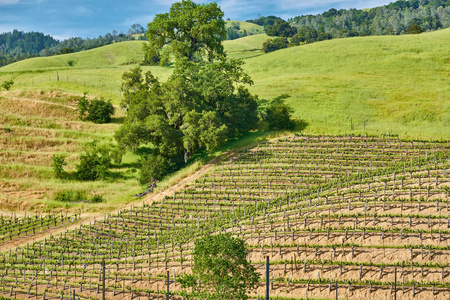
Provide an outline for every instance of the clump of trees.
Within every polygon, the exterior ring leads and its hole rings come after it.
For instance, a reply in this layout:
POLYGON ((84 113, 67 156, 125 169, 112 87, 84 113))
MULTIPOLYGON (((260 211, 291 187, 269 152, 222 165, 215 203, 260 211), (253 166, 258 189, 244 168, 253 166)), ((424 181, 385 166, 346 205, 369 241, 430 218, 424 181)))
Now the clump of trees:
POLYGON ((266 31, 267 35, 272 36, 276 36, 285 37, 287 38, 292 36, 296 34, 297 32, 297 28, 293 27, 287 22, 283 20, 276 20, 273 25, 268 25, 266 31))
POLYGON ((256 24, 262 26, 263 26, 266 30, 268 26, 270 26, 274 25, 275 21, 285 21, 281 18, 276 16, 271 15, 269 16, 265 16, 267 17, 262 16, 256 19, 245 20, 248 22, 256 24))
POLYGON ((114 107, 110 101, 106 101, 102 99, 93 99, 91 102, 87 97, 87 92, 78 101, 77 105, 77 109, 79 116, 79 120, 86 120, 91 121, 98 124, 103 123, 109 123, 111 120, 111 118, 114 114, 114 107))
MULTIPOLYGON (((295 31, 296 33, 287 37, 281 37, 267 40, 263 45, 263 51, 267 53, 281 49, 293 46, 297 46, 303 44, 312 43, 318 41, 326 40, 331 38, 330 35, 323 32, 318 31, 311 27, 303 27, 295 31)), ((272 33, 275 35, 279 34, 279 32, 272 33)), ((284 36, 284 34, 280 36, 284 36)))
POLYGON ((387 5, 373 8, 368 10, 348 9, 331 9, 321 14, 315 15, 305 15, 296 17, 291 20, 289 24, 298 28, 307 27, 311 27, 320 32, 330 34, 331 38, 338 38, 356 36, 381 35, 392 35, 406 34, 408 29, 414 24, 421 27, 425 31, 435 30, 450 27, 450 2, 447 0, 438 0, 428 1, 416 0, 404 1, 402 0, 393 2, 387 5))
POLYGON ((248 293, 257 287, 260 276, 256 269, 247 259, 249 251, 242 239, 234 238, 229 234, 220 234, 216 235, 207 235, 195 241, 194 252, 193 250, 194 266, 191 274, 183 276, 179 279, 184 289, 182 294, 185 298, 190 300, 197 299, 207 299, 214 300, 218 299, 231 300, 239 299, 244 300, 249 299, 248 293))
POLYGON ((256 127, 258 121, 257 108, 257 97, 251 94, 245 86, 253 83, 251 79, 243 70, 241 61, 226 58, 221 41, 226 35, 223 13, 216 3, 198 4, 191 1, 183 1, 172 5, 168 13, 157 15, 148 26, 147 36, 150 42, 144 47, 147 59, 152 60, 158 56, 160 63, 175 60, 173 73, 166 82, 161 82, 149 72, 143 74, 141 68, 136 68, 124 74, 122 89, 124 93, 123 107, 128 110, 124 123, 116 133, 115 137, 121 149, 135 150, 142 146, 147 145, 146 157, 142 159, 142 182, 151 179, 160 179, 169 172, 184 165, 194 153, 201 150, 210 151, 217 148, 229 139, 239 136, 256 127))
POLYGON ((289 43, 288 39, 284 37, 279 37, 281 38, 269 39, 263 43, 262 48, 262 50, 266 53, 274 51, 288 47, 289 43))

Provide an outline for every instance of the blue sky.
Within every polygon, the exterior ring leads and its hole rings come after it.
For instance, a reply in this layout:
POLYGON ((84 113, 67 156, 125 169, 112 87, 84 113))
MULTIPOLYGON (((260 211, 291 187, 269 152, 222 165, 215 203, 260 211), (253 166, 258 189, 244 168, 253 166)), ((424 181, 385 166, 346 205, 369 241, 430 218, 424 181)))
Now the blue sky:
MULTIPOLYGON (((114 30, 126 33, 132 24, 138 23, 146 27, 147 23, 151 21, 155 14, 166 12, 174 1, 168 0, 130 0, 126 1, 112 0, 0 0, 0 33, 16 29, 24 31, 36 31, 51 35, 59 39, 78 36, 85 37, 98 37, 114 30)), ((259 16, 275 15, 285 18, 293 17, 304 14, 317 14, 332 8, 369 8, 387 4, 393 1, 379 0, 282 0, 275 1, 268 0, 217 0, 225 14, 225 18, 229 18, 233 20, 244 20, 258 17, 259 16)))

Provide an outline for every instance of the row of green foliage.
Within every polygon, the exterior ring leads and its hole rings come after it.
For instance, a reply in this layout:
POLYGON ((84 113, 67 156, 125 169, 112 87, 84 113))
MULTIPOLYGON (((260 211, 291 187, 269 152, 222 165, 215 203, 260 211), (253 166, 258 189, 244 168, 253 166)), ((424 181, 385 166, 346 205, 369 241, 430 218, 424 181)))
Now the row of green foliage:
POLYGON ((82 202, 99 203, 104 202, 103 196, 99 195, 95 195, 91 197, 88 197, 88 193, 86 191, 72 190, 67 190, 56 193, 55 198, 56 201, 67 202, 72 202, 70 203, 78 202, 82 202))

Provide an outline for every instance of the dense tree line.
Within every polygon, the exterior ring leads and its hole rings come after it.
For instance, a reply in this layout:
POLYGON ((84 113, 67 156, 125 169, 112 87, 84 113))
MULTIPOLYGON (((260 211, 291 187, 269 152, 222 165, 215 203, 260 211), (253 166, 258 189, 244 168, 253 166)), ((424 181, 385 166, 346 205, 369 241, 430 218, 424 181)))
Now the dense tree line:
POLYGON ((54 47, 58 45, 60 42, 49 35, 44 35, 43 33, 35 32, 31 32, 25 33, 14 29, 12 32, 4 33, 0 34, 0 66, 23 59, 39 55, 39 54, 42 49, 54 47))
POLYGON ((272 26, 277 21, 285 21, 281 18, 276 16, 271 15, 266 17, 262 16, 256 19, 245 20, 248 22, 256 24, 264 27, 265 28, 269 27, 267 26, 272 26))
POLYGON ((86 38, 76 37, 67 39, 63 41, 59 41, 50 36, 37 32, 24 32, 16 30, 0 34, 0 67, 17 61, 32 57, 41 56, 48 56, 83 51, 122 41, 134 40, 136 34, 142 34, 139 39, 145 40, 144 27, 138 24, 133 24, 126 34, 114 31, 98 38, 86 38))
POLYGON ((299 16, 289 20, 290 24, 298 28, 306 27, 313 28, 319 32, 329 34, 331 38, 336 38, 356 36, 381 35, 394 34, 392 35, 406 34, 414 25, 416 33, 419 26, 422 31, 430 31, 450 27, 450 0, 415 0, 405 1, 401 0, 388 5, 374 8, 368 10, 346 9, 337 10, 333 9, 318 15, 311 15, 299 16))

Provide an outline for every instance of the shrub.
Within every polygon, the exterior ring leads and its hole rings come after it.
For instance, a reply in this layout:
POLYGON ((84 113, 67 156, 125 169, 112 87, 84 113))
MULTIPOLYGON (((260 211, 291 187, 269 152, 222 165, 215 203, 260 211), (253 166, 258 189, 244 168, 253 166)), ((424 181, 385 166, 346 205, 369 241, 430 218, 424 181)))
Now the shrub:
POLYGON ((106 101, 102 99, 95 99, 90 102, 86 97, 87 93, 85 93, 82 98, 79 99, 77 105, 77 110, 79 114, 79 119, 82 120, 86 119, 95 123, 108 123, 111 121, 111 117, 114 113, 114 108, 110 101, 106 101))
POLYGON ((95 195, 91 198, 90 202, 94 203, 98 203, 105 202, 105 201, 102 195, 97 195, 99 194, 95 195))
POLYGON ((67 202, 76 203, 81 202, 85 202, 98 203, 105 202, 104 198, 100 195, 95 195, 90 199, 88 198, 88 194, 86 191, 72 190, 64 190, 66 191, 61 191, 57 193, 56 193, 54 198, 56 201, 67 202))
POLYGON ((145 157, 141 162, 141 172, 140 181, 142 184, 151 182, 155 180, 160 180, 169 173, 170 173, 174 165, 171 160, 158 154, 150 154, 145 157))
POLYGON ((88 93, 84 93, 83 97, 78 100, 77 106, 77 110, 79 114, 79 119, 82 120, 83 120, 85 116, 88 112, 89 108, 89 101, 86 96, 87 94, 88 93))
POLYGON ((85 153, 80 155, 80 163, 76 167, 76 179, 84 181, 91 181, 105 178, 108 170, 111 164, 111 160, 110 153, 108 149, 104 147, 99 147, 95 141, 89 145, 85 153))
POLYGON ((87 120, 89 120, 95 123, 108 123, 111 121, 111 117, 114 113, 114 108, 110 101, 106 101, 101 99, 95 99, 89 104, 88 115, 87 120))
POLYGON ((56 178, 63 178, 66 174, 66 173, 62 167, 67 165, 66 161, 65 163, 65 159, 64 155, 53 154, 53 168, 54 174, 56 178))
POLYGON ((56 201, 67 202, 76 202, 87 201, 87 193, 84 191, 65 190, 67 191, 63 191, 56 193, 55 198, 56 201))
POLYGON ((4 81, 1 86, 3 88, 6 90, 10 90, 10 89, 14 83, 14 80, 12 79, 10 80, 4 81))

